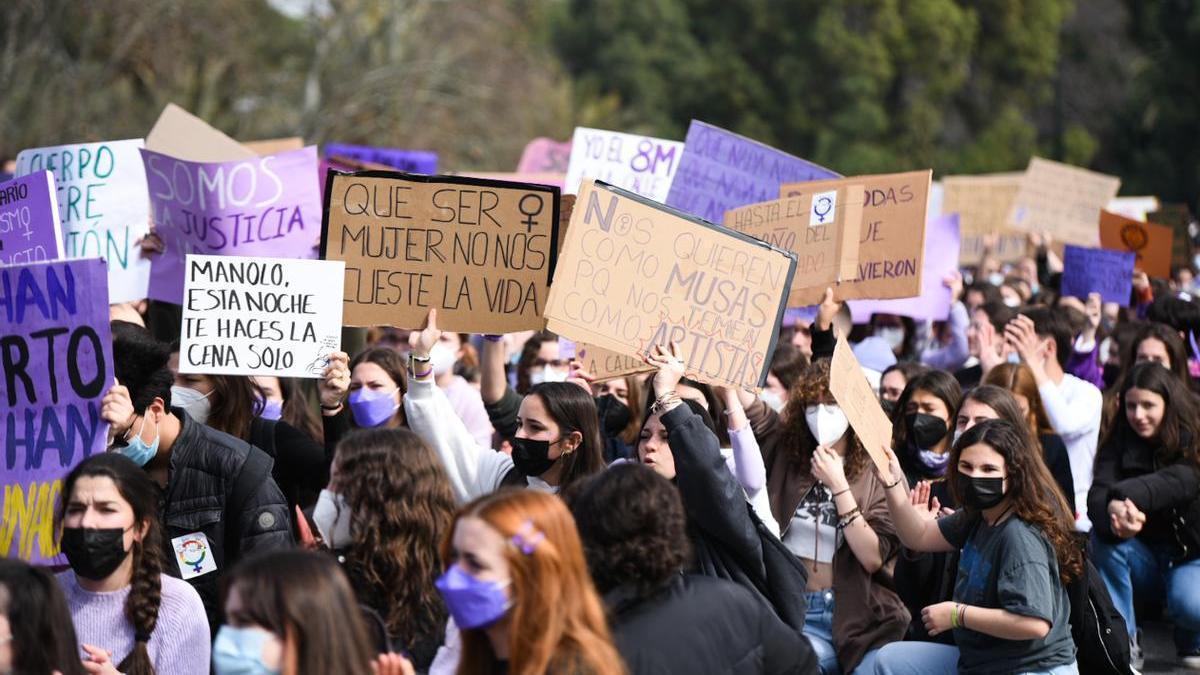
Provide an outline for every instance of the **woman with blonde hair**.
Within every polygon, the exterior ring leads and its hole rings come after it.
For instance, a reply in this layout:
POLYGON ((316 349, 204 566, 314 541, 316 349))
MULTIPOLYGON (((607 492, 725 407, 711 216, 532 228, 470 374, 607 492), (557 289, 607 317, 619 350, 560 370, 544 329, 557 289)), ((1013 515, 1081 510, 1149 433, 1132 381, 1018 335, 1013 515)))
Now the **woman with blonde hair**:
POLYGON ((576 675, 622 675, 625 671, 606 624, 604 609, 591 580, 573 518, 560 498, 538 491, 506 489, 468 503, 455 519, 452 536, 443 543, 443 559, 451 564, 436 584, 462 636, 458 674, 504 673, 528 675, 547 673, 570 673, 576 675))

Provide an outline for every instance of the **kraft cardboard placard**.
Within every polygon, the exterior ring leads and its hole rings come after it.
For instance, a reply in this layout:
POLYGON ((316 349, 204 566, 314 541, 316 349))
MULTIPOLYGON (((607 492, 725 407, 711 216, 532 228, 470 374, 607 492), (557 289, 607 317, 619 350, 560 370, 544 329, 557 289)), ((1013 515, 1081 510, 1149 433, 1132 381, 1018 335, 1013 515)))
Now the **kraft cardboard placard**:
POLYGON ((1171 262, 1174 234, 1171 228, 1165 225, 1141 221, 1119 214, 1102 210, 1100 218, 1100 243, 1102 248, 1135 253, 1135 268, 1144 272, 1151 277, 1169 279, 1171 275, 1171 262))
POLYGON ((213 127, 203 120, 173 103, 168 103, 145 140, 146 149, 180 159, 196 162, 220 162, 251 159, 257 156, 255 152, 213 127))
MULTIPOLYGON (((920 295, 926 221, 932 178, 931 169, 913 172, 860 176, 838 179, 789 184, 781 187, 781 196, 819 195, 828 191, 852 185, 865 186, 859 199, 847 198, 847 202, 856 202, 863 208, 859 238, 857 272, 851 279, 834 287, 834 298, 839 301, 850 299, 887 299, 912 297, 920 295)), ((822 299, 824 287, 794 294, 789 301, 794 306, 814 304, 822 299)))
POLYGON ((283 137, 285 138, 266 139, 254 141, 247 141, 242 145, 260 156, 272 155, 283 152, 297 150, 305 147, 304 140, 300 137, 283 137))
POLYGON ((863 184, 850 184, 821 193, 807 192, 798 196, 736 208, 726 212, 724 224, 730 228, 796 254, 797 268, 789 296, 788 307, 798 307, 810 304, 806 299, 842 282, 856 279, 859 259, 859 233, 861 229, 863 184))
POLYGON ((641 359, 653 346, 680 342, 688 376, 703 382, 752 390, 764 384, 796 265, 794 255, 742 234, 693 217, 653 201, 603 183, 585 180, 581 185, 550 294, 546 315, 548 329, 573 340, 641 359))
POLYGON ((1015 229, 1025 232, 1050 234, 1056 242, 1084 246, 1097 246, 1099 239, 1096 225, 1101 211, 1117 195, 1121 179, 1070 165, 1034 157, 1025 172, 1006 222, 1015 229))
POLYGON ((448 331, 498 334, 543 328, 549 282, 556 262, 559 212, 559 189, 548 186, 445 176, 432 176, 385 171, 371 171, 347 174, 332 172, 327 175, 321 258, 346 261, 344 324, 356 326, 387 325, 411 329, 420 328, 430 308, 439 309, 439 326, 448 331))
POLYGON ((889 462, 883 448, 891 446, 892 432, 892 423, 882 408, 874 390, 867 380, 848 342, 839 335, 830 365, 829 390, 846 416, 850 425, 877 467, 886 471, 889 462))
POLYGON ((998 237, 991 254, 1001 262, 1016 262, 1026 254, 1026 234, 1008 227, 1007 219, 1024 174, 1019 172, 965 176, 948 176, 943 179, 943 198, 941 210, 943 214, 957 213, 959 217, 961 243, 959 262, 964 265, 977 265, 981 260, 985 235, 994 234, 998 237))
POLYGON ((654 372, 654 368, 648 365, 640 358, 619 353, 594 345, 578 344, 576 350, 576 356, 585 371, 594 376, 594 381, 600 382, 645 373, 654 372))

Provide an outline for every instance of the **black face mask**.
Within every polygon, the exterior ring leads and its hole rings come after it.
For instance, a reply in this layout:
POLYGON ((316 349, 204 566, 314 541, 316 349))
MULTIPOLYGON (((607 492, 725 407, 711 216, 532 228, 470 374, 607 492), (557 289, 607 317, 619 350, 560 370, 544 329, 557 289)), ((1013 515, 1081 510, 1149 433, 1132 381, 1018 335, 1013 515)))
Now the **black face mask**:
POLYGON ((909 440, 912 445, 919 449, 930 450, 946 437, 948 433, 947 423, 939 417, 920 413, 913 413, 906 416, 905 422, 909 440))
POLYGON ((550 443, 549 441, 515 437, 511 440, 513 445, 512 459, 516 469, 526 476, 540 476, 550 469, 557 460, 548 458, 550 443))
POLYGON ((632 413, 628 406, 611 394, 606 394, 596 399, 598 416, 604 433, 606 437, 614 437, 620 434, 629 424, 632 417, 632 413))
POLYGON ((1119 364, 1110 364, 1103 365, 1103 380, 1106 389, 1113 388, 1116 384, 1121 370, 1119 364))
POLYGON ((956 474, 959 491, 962 495, 965 506, 976 510, 984 510, 995 506, 1003 500, 1005 495, 1003 485, 1004 479, 999 477, 971 477, 961 473, 956 474))
POLYGON ((61 542, 61 548, 75 574, 79 577, 95 581, 105 579, 117 569, 129 553, 124 548, 123 536, 126 528, 100 528, 64 527, 61 542))

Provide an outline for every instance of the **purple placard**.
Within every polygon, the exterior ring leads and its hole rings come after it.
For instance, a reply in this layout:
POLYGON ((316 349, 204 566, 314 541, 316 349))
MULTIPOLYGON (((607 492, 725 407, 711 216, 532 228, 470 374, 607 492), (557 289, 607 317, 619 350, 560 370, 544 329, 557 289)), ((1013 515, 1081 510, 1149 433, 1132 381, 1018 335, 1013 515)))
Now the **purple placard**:
POLYGON ((326 157, 340 156, 361 161, 385 165, 406 172, 424 174, 435 174, 437 170, 438 156, 435 152, 337 143, 329 143, 324 146, 324 153, 326 157))
POLYGON ((49 171, 38 172, 0 184, 0 265, 8 265, 63 259, 62 231, 58 209, 56 188, 53 174, 49 171))
POLYGON ((959 217, 956 212, 927 219, 921 283, 921 296, 889 300, 849 300, 853 324, 868 323, 873 313, 883 313, 909 317, 918 320, 942 321, 948 318, 952 304, 950 291, 943 281, 950 274, 957 271, 960 249, 960 236, 959 217))
POLYGON ((811 305, 802 307, 789 308, 785 310, 782 325, 784 327, 794 327, 798 322, 808 326, 815 321, 818 311, 818 305, 811 305))
POLYGON ((191 162, 142 149, 151 203, 152 217, 166 250, 154 259, 149 295, 152 299, 182 304, 186 254, 225 255, 288 258, 316 258, 322 218, 322 197, 318 191, 317 158, 315 145, 301 149, 244 160, 217 163, 191 162))
POLYGON ((783 184, 842 177, 835 172, 740 135, 696 120, 692 120, 685 141, 684 149, 666 201, 667 205, 714 223, 722 223, 726 211, 741 206, 775 200, 780 197, 780 189, 783 184))
POLYGON ((1061 294, 1086 299, 1089 293, 1099 292, 1104 302, 1112 302, 1124 307, 1129 305, 1132 287, 1132 281, 1136 257, 1135 253, 1096 248, 1090 248, 1067 245, 1064 250, 1063 261, 1064 267, 1061 284, 1061 294))
POLYGON ((76 259, 0 267, 0 341, 5 357, 1 359, 0 402, 0 444, 3 448, 4 524, 0 529, 0 556, 15 556, 38 563, 58 562, 53 520, 60 481, 69 470, 89 455, 105 451, 109 426, 100 419, 101 400, 113 384, 112 340, 109 325, 107 268, 101 259, 76 259))

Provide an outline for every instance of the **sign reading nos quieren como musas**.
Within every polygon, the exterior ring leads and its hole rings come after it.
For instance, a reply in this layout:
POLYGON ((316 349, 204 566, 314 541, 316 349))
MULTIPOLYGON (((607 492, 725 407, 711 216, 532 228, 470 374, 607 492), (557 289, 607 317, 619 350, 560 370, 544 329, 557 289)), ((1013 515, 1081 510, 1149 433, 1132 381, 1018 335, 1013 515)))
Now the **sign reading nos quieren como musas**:
POLYGON ((314 378, 321 377, 330 353, 340 348, 344 262, 334 261, 191 255, 187 256, 179 368, 180 373, 192 373, 314 378))
POLYGON ((764 383, 796 267, 794 255, 732 230, 708 223, 624 190, 589 180, 582 183, 554 280, 546 313, 547 328, 568 338, 631 356, 643 356, 655 345, 680 342, 689 377, 709 383, 752 390, 764 383))
POLYGON ((332 172, 327 177, 321 258, 346 261, 344 323, 355 326, 389 325, 401 328, 419 328, 431 308, 437 308, 439 327, 454 332, 500 333, 541 329, 551 275, 557 258, 559 221, 559 189, 551 186, 470 178, 371 171, 348 174, 332 172))
POLYGON ((63 476, 89 455, 106 451, 108 425, 100 420, 101 400, 113 384, 112 345, 109 320, 106 264, 101 259, 81 259, 0 267, 0 434, 3 456, 0 480, 3 484, 3 516, 0 520, 0 554, 42 563, 55 561, 58 552, 53 520, 63 476))

